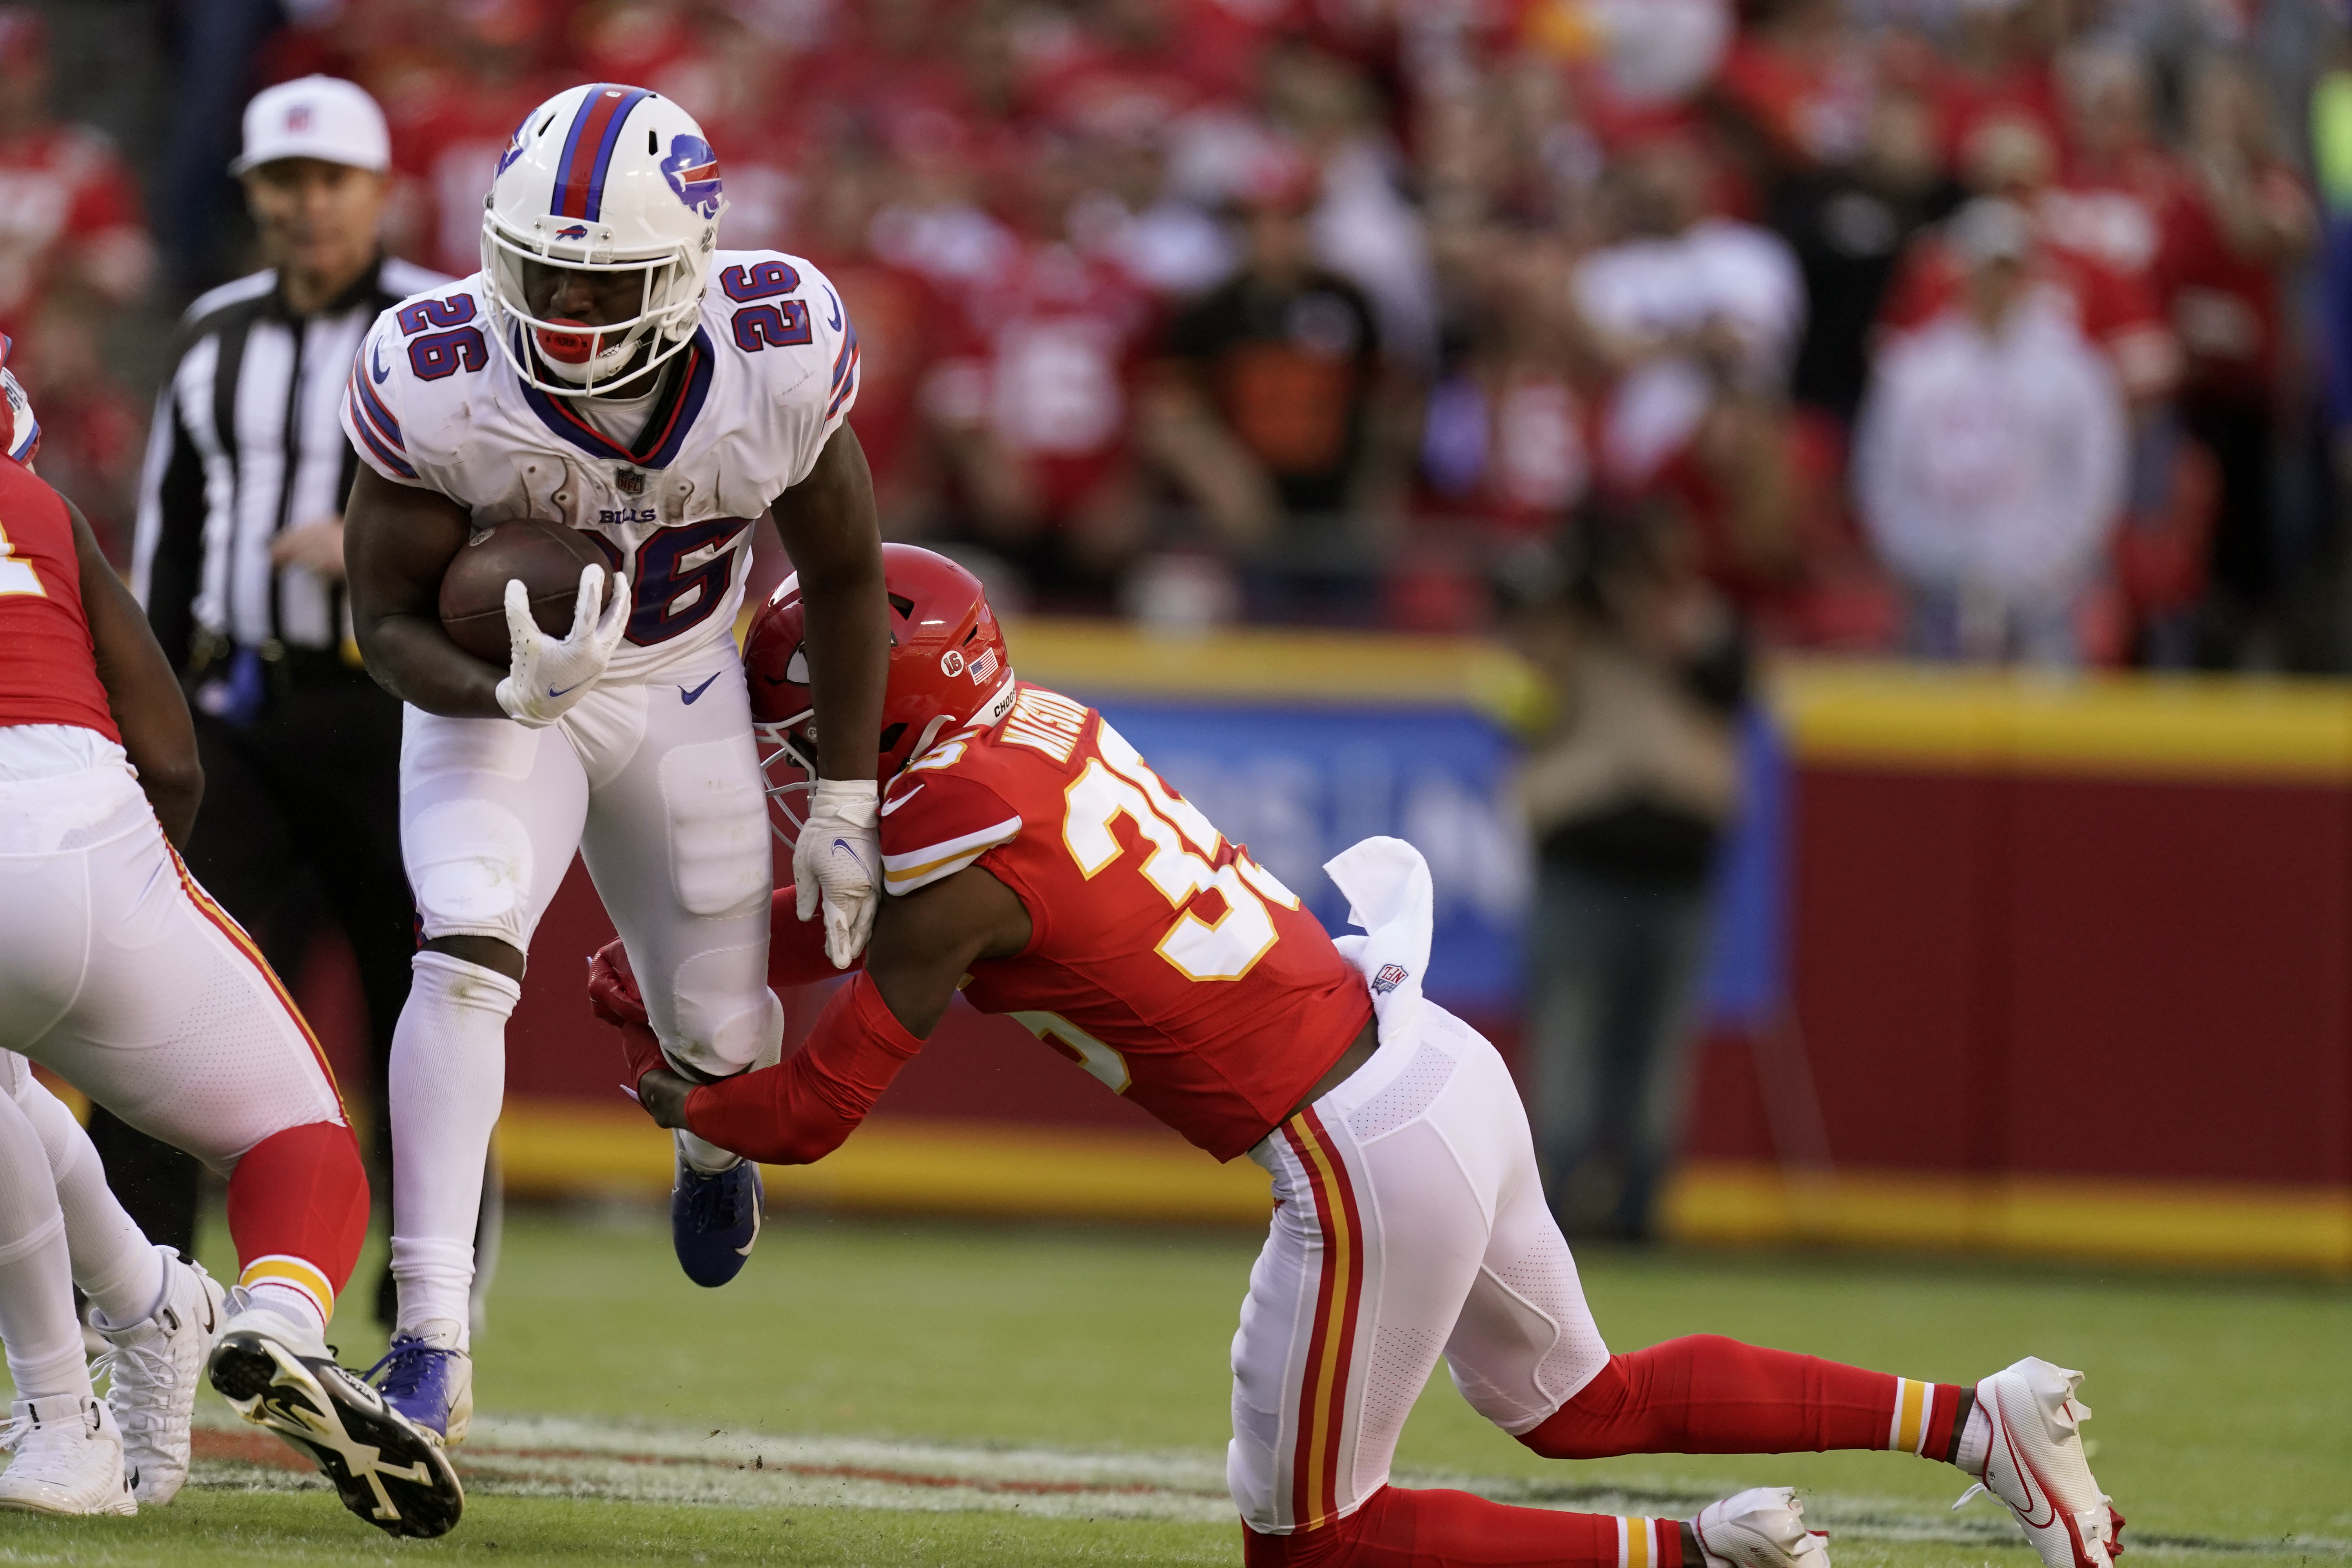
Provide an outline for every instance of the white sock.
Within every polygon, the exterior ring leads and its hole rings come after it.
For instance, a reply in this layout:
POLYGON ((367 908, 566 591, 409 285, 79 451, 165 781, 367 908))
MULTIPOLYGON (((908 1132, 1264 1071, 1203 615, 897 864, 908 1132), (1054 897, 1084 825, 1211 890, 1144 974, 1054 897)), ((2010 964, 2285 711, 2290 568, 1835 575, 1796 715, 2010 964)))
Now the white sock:
POLYGON ((1965 1473, 1981 1479, 1988 1465, 1991 1428, 1990 1417, 1979 1401, 1972 1405, 1951 1462, 1965 1473))
POLYGON ((310 1331, 305 1341, 313 1335, 322 1341, 326 1324, 316 1300, 307 1292, 295 1287, 265 1279, 248 1288, 247 1298, 252 1306, 267 1309, 310 1331))
POLYGON ((168 1283, 163 1252, 151 1244, 109 1188, 100 1157, 69 1109, 29 1074, 25 1094, 16 1101, 42 1141, 63 1218, 73 1278, 110 1328, 121 1328, 146 1321, 160 1307, 168 1283))
POLYGON ((394 1142, 394 1225, 390 1266, 399 1288, 398 1330, 405 1332, 431 1320, 469 1321, 468 1293, 486 1157, 502 1101, 505 1071, 504 1027, 520 995, 520 984, 487 968, 429 951, 415 955, 411 992, 395 1027, 387 1086, 394 1142))
POLYGON ((89 1398, 90 1392, 80 1327, 74 1315, 65 1227, 46 1152, 36 1130, 15 1100, 0 1092, 0 1336, 17 1399, 89 1398))
POLYGON ((679 1154, 689 1168, 707 1175, 728 1170, 741 1163, 741 1156, 710 1142, 682 1128, 674 1130, 674 1136, 679 1154))

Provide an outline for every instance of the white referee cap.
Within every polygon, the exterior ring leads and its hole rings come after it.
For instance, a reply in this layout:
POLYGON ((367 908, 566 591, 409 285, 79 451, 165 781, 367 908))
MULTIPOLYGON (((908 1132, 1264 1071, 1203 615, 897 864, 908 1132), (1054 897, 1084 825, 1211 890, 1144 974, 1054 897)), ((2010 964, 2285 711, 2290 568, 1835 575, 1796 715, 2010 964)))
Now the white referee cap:
POLYGON ((384 116, 373 98, 354 83, 321 75, 313 75, 269 87, 249 100, 243 117, 243 153, 229 166, 232 174, 241 174, 255 166, 281 159, 310 158, 383 173, 390 167, 390 145, 384 116))

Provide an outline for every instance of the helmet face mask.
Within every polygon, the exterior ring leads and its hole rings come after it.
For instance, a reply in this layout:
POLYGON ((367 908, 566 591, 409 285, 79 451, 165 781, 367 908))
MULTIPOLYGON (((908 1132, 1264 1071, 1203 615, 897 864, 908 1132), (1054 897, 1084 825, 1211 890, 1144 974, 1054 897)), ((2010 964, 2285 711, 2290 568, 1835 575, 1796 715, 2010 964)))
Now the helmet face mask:
POLYGON ((646 387, 646 377, 693 340, 724 202, 715 157, 692 118, 656 93, 609 83, 569 89, 532 111, 514 132, 486 200, 482 233, 484 288, 499 348, 520 378, 542 391, 576 396, 646 387), (551 315, 549 305, 532 306, 535 292, 554 299, 540 267, 593 273, 593 292, 606 293, 604 278, 637 279, 634 311, 611 321, 590 322, 551 315))

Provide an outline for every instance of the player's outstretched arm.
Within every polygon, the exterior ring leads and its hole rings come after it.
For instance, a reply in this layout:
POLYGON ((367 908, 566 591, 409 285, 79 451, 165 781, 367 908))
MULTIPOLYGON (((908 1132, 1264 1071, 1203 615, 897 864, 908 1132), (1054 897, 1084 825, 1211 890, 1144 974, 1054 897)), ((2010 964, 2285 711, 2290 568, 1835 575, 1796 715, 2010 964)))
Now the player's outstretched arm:
POLYGON ((96 666, 126 752, 166 837, 175 847, 184 847, 203 795, 204 779, 191 717, 184 693, 142 609, 103 556, 86 518, 68 500, 76 541, 80 592, 93 645, 96 666))
POLYGON ((855 431, 844 424, 827 440, 807 477, 775 500, 771 510, 800 580, 820 771, 793 858, 796 913, 804 921, 823 912, 828 955, 837 968, 846 967, 866 942, 879 898, 877 745, 890 637, 887 605, 870 475, 855 431))
POLYGON ((844 423, 827 441, 806 478, 772 501, 772 510, 782 543, 802 584, 811 687, 816 720, 821 778, 868 782, 875 780, 890 636, 880 537, 869 468, 854 430, 844 423))
POLYGON ((355 636, 370 675, 389 692, 426 711, 448 717, 506 718, 496 696, 498 683, 507 672, 467 653, 449 638, 438 619, 441 578, 471 531, 468 510, 434 491, 393 482, 362 464, 345 513, 345 553, 355 636))
POLYGON ((637 1094, 646 1110, 664 1127, 684 1127, 721 1147, 771 1163, 811 1163, 844 1142, 944 1014, 971 963, 1014 955, 1026 946, 1032 931, 1027 912, 1016 894, 985 870, 974 866, 910 895, 886 900, 863 972, 836 991, 802 1049, 777 1066, 699 1087, 666 1068, 647 1029, 629 1027, 632 1009, 606 973, 598 1011, 623 1026, 637 1094))

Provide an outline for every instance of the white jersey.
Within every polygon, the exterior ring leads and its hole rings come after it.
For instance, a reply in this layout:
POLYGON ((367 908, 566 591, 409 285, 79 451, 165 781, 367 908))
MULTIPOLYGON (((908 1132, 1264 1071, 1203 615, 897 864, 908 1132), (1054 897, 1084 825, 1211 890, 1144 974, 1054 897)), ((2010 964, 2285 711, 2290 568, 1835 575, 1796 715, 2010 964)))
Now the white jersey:
POLYGON ((633 584, 635 606, 626 637, 606 669, 605 681, 639 682, 731 633, 748 570, 752 523, 780 493, 804 479, 856 397, 857 339, 835 289, 809 262, 771 251, 718 251, 692 344, 677 355, 634 443, 611 439, 581 416, 573 400, 527 386, 487 335, 492 323, 481 274, 404 301, 381 315, 362 344, 343 400, 342 423, 360 456, 387 479, 430 489, 468 507, 477 528, 523 517, 562 521, 588 534, 633 584))

